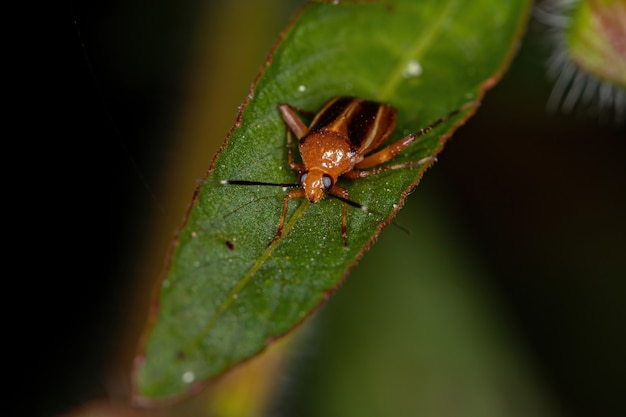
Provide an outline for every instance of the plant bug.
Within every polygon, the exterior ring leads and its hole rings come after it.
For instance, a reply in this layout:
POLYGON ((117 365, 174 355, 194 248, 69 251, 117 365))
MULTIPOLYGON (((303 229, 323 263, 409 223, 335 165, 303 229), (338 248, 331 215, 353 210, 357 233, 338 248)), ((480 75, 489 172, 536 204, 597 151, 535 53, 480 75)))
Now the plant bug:
POLYGON ((392 106, 374 101, 347 96, 341 96, 330 99, 315 116, 308 127, 297 114, 305 111, 286 104, 279 105, 279 110, 287 127, 288 164, 291 169, 298 172, 298 184, 281 184, 240 180, 222 180, 221 184, 248 185, 270 185, 295 188, 285 195, 278 227, 274 240, 281 238, 289 202, 292 198, 306 198, 312 203, 318 203, 324 196, 328 195, 343 202, 341 237, 347 247, 347 212, 348 204, 369 212, 368 208, 349 199, 349 191, 336 184, 339 178, 357 179, 387 171, 418 166, 434 159, 433 157, 390 165, 382 165, 395 157, 422 136, 437 126, 468 107, 476 106, 479 102, 469 102, 433 122, 416 132, 408 135, 385 147, 378 149, 389 137, 395 129, 397 110, 392 106), (298 146, 302 162, 295 162, 292 155, 292 133, 298 140, 298 146))

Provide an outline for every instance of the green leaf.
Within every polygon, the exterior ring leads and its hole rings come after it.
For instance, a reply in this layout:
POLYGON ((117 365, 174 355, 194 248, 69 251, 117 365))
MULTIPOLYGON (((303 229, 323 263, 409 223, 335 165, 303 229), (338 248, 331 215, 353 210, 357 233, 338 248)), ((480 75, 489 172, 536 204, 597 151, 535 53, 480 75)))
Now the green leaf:
MULTIPOLYGON (((150 404, 166 402, 202 387, 203 383, 262 350, 268 344, 300 323, 328 298, 391 219, 418 182, 425 167, 392 171, 357 180, 340 182, 350 193, 350 198, 371 208, 370 213, 350 207, 348 215, 348 247, 344 247, 341 235, 342 203, 329 197, 314 205, 300 200, 291 201, 282 238, 274 242, 285 191, 279 187, 222 185, 213 180, 227 179, 296 183, 296 174, 288 168, 285 127, 276 106, 285 103, 314 112, 333 96, 350 95, 387 102, 398 108, 398 126, 390 142, 417 130, 465 103, 482 98, 484 91, 495 83, 509 61, 525 24, 530 1, 397 0, 378 2, 351 2, 350 6, 316 2, 306 6, 283 35, 262 70, 226 142, 213 161, 208 179, 197 191, 184 224, 173 245, 168 270, 160 288, 158 304, 136 360, 133 385, 135 403, 150 404)), ((396 162, 415 160, 438 153, 454 129, 474 110, 466 110, 434 130, 393 160, 396 162)))

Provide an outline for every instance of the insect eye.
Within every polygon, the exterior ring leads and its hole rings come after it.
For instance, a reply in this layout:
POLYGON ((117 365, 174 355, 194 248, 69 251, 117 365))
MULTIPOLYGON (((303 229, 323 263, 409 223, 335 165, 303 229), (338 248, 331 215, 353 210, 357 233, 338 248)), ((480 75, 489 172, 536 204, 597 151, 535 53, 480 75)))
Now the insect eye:
POLYGON ((300 185, 301 184, 304 182, 308 174, 308 171, 303 172, 300 176, 299 181, 300 185))
POLYGON ((322 176, 322 180, 324 188, 325 189, 329 189, 332 187, 333 183, 332 179, 329 175, 325 174, 322 176))

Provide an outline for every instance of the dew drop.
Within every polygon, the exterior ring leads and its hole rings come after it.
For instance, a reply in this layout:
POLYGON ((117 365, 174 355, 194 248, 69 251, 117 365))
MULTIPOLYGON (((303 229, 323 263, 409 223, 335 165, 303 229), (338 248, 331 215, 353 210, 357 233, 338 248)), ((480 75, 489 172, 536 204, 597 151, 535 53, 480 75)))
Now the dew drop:
POLYGON ((304 85, 299 85, 298 87, 298 91, 301 92, 307 91, 306 90, 307 87, 304 85))
POLYGON ((187 371, 183 373, 182 378, 181 378, 183 382, 188 384, 193 382, 195 380, 195 376, 194 372, 190 371, 187 371))
POLYGON ((422 69, 421 65, 418 61, 414 60, 410 60, 407 64, 402 73, 403 77, 407 78, 416 77, 422 74, 423 69, 422 69))

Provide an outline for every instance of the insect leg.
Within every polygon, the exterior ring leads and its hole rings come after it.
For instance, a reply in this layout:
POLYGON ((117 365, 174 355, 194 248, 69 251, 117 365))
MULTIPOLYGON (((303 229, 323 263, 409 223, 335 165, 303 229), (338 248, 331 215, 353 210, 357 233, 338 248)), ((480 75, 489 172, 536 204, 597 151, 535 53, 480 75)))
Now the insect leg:
POLYGON ((299 188, 300 189, 293 190, 286 194, 284 198, 283 203, 281 215, 276 235, 272 241, 272 242, 278 239, 282 236, 282 233, 287 213, 288 205, 290 199, 295 198, 304 198, 305 194, 303 189, 299 188))
POLYGON ((292 154, 292 149, 291 132, 288 128, 287 133, 287 139, 288 157, 288 161, 289 165, 292 170, 295 170, 301 173, 305 170, 305 168, 303 164, 294 162, 292 154))
POLYGON ((341 233, 344 245, 344 247, 347 247, 347 241, 348 237, 347 232, 347 212, 348 204, 344 202, 343 206, 342 219, 342 233, 341 233))
MULTIPOLYGON (((344 247, 347 247, 347 241, 348 237, 347 232, 347 213, 349 197, 348 191, 343 188, 336 185, 333 185, 329 192, 332 195, 339 198, 343 202, 342 223, 342 230, 341 235, 344 243, 344 247)), ((358 205, 362 208, 363 206, 358 205)))
POLYGON ((392 165, 380 167, 368 170, 353 170, 346 173, 342 176, 352 179, 362 178, 371 175, 379 174, 379 173, 392 170, 399 169, 409 168, 422 165, 428 162, 437 160, 434 156, 429 156, 416 161, 411 161, 403 163, 392 165))
POLYGON ((376 166, 388 161, 404 150, 409 146, 414 143, 416 139, 428 133, 434 128, 460 112, 468 108, 477 106, 479 102, 473 101, 467 103, 436 120, 427 126, 412 134, 410 134, 403 138, 379 151, 364 157, 364 159, 355 165, 356 170, 376 166))
POLYGON ((300 139, 308 133, 308 128, 297 115, 297 109, 287 104, 279 105, 280 112, 285 123, 289 130, 293 131, 297 138, 300 139))

